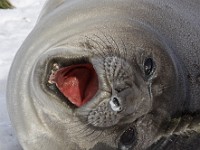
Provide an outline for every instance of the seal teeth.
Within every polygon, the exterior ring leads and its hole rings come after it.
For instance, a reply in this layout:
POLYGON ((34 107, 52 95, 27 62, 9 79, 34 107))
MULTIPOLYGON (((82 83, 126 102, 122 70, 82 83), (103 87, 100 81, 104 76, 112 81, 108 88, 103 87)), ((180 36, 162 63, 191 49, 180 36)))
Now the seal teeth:
POLYGON ((55 80, 54 82, 55 79, 55 76, 56 72, 60 69, 60 65, 58 63, 54 63, 52 66, 52 68, 50 76, 48 82, 50 84, 55 84, 55 80))
POLYGON ((54 63, 53 66, 52 70, 55 71, 59 70, 60 68, 59 64, 58 63, 54 63))

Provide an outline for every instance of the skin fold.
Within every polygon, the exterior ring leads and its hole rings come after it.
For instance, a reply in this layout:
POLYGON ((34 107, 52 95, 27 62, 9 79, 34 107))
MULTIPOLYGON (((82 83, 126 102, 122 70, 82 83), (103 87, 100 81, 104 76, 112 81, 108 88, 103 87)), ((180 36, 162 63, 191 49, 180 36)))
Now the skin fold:
POLYGON ((7 101, 10 118, 19 140, 24 150, 58 150, 139 150, 154 149, 159 150, 172 149, 198 149, 200 140, 199 117, 200 105, 199 101, 200 85, 200 37, 199 11, 200 2, 196 0, 187 1, 175 0, 107 0, 103 1, 91 0, 48 0, 45 5, 35 27, 24 42, 14 59, 9 75, 7 89, 7 101), (77 102, 73 99, 76 95, 73 91, 83 90, 83 87, 91 100, 78 98, 77 102), (70 84, 65 86, 61 83, 80 83, 82 86, 70 84), (82 72, 76 68, 81 66, 87 68, 82 72), (86 82, 82 79, 80 73, 84 77, 92 82, 86 82), (83 74, 88 70, 94 73, 83 74), (95 72, 98 78, 93 80, 95 72), (72 90, 73 96, 70 95, 69 89, 72 90))

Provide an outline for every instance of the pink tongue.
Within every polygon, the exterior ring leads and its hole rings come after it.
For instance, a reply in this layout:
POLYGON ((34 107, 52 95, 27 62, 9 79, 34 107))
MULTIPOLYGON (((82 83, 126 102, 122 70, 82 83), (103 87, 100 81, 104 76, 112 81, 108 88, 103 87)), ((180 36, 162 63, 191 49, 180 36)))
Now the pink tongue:
POLYGON ((57 71, 54 75, 55 75, 53 80, 58 88, 64 95, 64 96, 68 98, 70 102, 79 107, 81 106, 90 100, 96 93, 98 89, 98 80, 97 75, 92 65, 90 64, 81 64, 77 65, 74 65, 67 67, 62 68, 57 71))

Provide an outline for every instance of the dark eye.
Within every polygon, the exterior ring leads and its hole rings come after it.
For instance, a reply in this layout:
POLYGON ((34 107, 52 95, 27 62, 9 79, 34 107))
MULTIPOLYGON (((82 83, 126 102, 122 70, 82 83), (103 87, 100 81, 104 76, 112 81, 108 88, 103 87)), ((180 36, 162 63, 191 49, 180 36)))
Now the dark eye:
POLYGON ((147 58, 144 63, 144 72, 146 76, 148 76, 152 74, 154 70, 154 63, 152 59, 153 58, 147 58))
POLYGON ((121 136, 120 139, 119 148, 123 149, 124 148, 128 149, 129 148, 133 147, 133 145, 135 142, 136 141, 135 132, 133 128, 131 128, 127 129, 121 136))

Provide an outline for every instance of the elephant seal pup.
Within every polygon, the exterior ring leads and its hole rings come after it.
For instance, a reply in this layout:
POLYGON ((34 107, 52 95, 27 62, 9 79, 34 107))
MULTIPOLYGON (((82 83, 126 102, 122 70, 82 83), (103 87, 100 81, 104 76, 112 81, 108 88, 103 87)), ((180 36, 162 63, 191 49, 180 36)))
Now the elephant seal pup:
POLYGON ((200 60, 200 43, 199 39, 200 31, 199 17, 200 13, 198 0, 185 1, 177 0, 133 0, 114 0, 99 1, 95 0, 80 1, 76 0, 50 0, 46 4, 35 27, 17 53, 11 68, 8 80, 7 92, 8 108, 11 120, 22 147, 29 150, 53 150, 57 149, 62 150, 105 150, 165 149, 197 149, 199 141, 199 118, 200 68, 199 64, 200 60))

